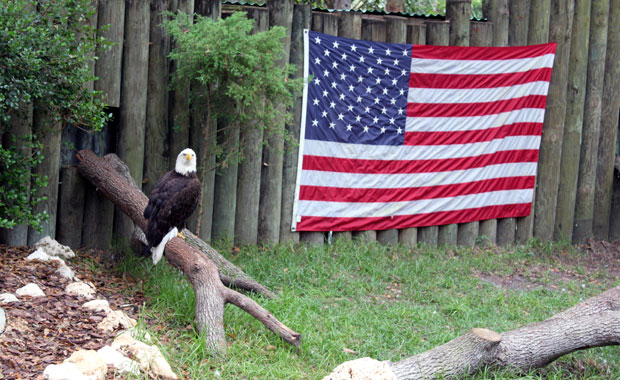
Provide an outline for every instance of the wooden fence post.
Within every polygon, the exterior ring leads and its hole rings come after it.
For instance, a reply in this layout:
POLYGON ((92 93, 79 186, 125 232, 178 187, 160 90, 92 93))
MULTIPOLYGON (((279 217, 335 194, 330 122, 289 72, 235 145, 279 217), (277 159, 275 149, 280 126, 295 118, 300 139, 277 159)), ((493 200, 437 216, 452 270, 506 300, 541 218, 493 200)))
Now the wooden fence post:
POLYGON ((601 107, 602 101, 608 24, 609 0, 592 0, 587 78, 584 121, 582 135, 582 139, 576 202, 575 207, 575 225, 573 231, 573 242, 581 243, 592 236, 594 201, 594 194, 601 115, 601 107))
POLYGON ((32 129, 38 140, 43 146, 42 152, 44 160, 31 171, 41 177, 47 176, 47 185, 39 190, 35 196, 45 196, 48 198, 34 207, 34 211, 39 212, 47 212, 49 218, 47 222, 42 223, 42 229, 40 232, 30 227, 28 229, 28 245, 32 246, 42 238, 48 236, 55 239, 56 231, 57 210, 58 198, 58 188, 60 169, 61 129, 61 124, 53 121, 46 111, 44 105, 37 105, 35 102, 33 114, 33 127, 32 129))
MULTIPOLYGON (((293 206, 295 194, 295 185, 297 177, 298 161, 298 156, 299 152, 297 144, 300 140, 300 127, 302 108, 302 97, 300 93, 294 103, 292 112, 294 116, 291 124, 286 126, 289 136, 294 143, 285 142, 283 177, 282 204, 280 230, 280 241, 298 243, 299 241, 299 232, 291 232, 291 226, 293 214, 293 206)), ((304 29, 311 29, 312 9, 310 5, 296 4, 294 6, 291 36, 290 57, 290 64, 294 65, 296 69, 294 77, 299 78, 303 78, 304 52, 304 29)))
MULTIPOLYGON (((537 183, 533 203, 534 207, 532 213, 533 218, 526 217, 517 224, 517 233, 521 241, 526 241, 532 237, 534 226, 538 229, 540 225, 547 223, 547 234, 550 239, 552 231, 553 219, 549 217, 555 214, 555 197, 552 203, 545 192, 551 191, 556 195, 557 189, 542 188, 547 185, 541 182, 541 174, 547 174, 541 169, 540 158, 537 173, 537 183)), ((528 44, 548 43, 550 8, 551 0, 531 0, 530 7, 528 29, 528 44)))
MULTIPOLYGON (((566 93, 568 77, 572 27, 574 8, 574 0, 552 0, 549 27, 549 40, 557 42, 557 46, 551 79, 549 85, 543 128, 540 146, 538 177, 537 211, 535 215, 535 236, 544 241, 553 241, 557 220, 558 188, 560 181, 563 136, 566 111, 566 93), (538 209, 538 203, 542 208, 538 209)), ((567 152, 569 161, 573 159, 572 152, 567 152)))
MULTIPOLYGON (((426 42, 426 25, 422 22, 415 20, 409 20, 407 27, 407 43, 413 44, 424 45, 426 42)), ((408 247, 416 247, 418 240, 418 228, 413 227, 411 228, 404 228, 399 231, 399 243, 408 247)))
MULTIPOLYGON (((119 156, 128 166, 133 179, 141 187, 143 178, 146 111, 148 78, 150 9, 148 2, 133 0, 126 0, 124 59, 121 94, 119 134, 117 151, 119 156)), ((132 220, 121 212, 116 212, 114 218, 114 232, 116 237, 129 241, 134 229, 132 220)))
POLYGON ((78 173, 76 167, 71 165, 67 165, 61 168, 60 175, 60 180, 61 184, 58 203, 58 217, 60 222, 58 226, 57 236, 56 240, 60 243, 75 249, 81 247, 82 243, 81 235, 82 231, 81 227, 83 220, 85 203, 85 183, 78 173))
POLYGON ((601 120, 595 194, 593 232, 596 239, 608 239, 610 222, 614 165, 615 158, 620 104, 620 58, 620 0, 610 0, 607 40, 607 46, 601 120))
MULTIPOLYGON (((406 43, 407 33, 407 24, 405 18, 396 16, 384 16, 386 23, 386 42, 397 43, 406 43)), ((385 230, 377 231, 376 237, 378 242, 384 245, 390 244, 394 245, 398 243, 399 235, 399 231, 396 229, 385 230)))
MULTIPOLYGON (((33 118, 33 107, 32 103, 22 103, 17 111, 11 117, 11 123, 10 128, 1 136, 0 141, 5 148, 14 146, 20 153, 24 157, 29 157, 31 154, 31 149, 21 141, 27 136, 32 134, 33 118)), ((0 242, 8 245, 21 246, 28 244, 28 225, 24 224, 14 226, 12 229, 4 229, 0 228, 0 242)), ((30 177, 29 173, 23 179, 26 184, 27 193, 30 198, 30 177)))
MULTIPOLYGON (((275 133, 265 139, 267 143, 263 150, 263 166, 261 174, 261 186, 259 215, 258 236, 259 242, 277 244, 280 240, 280 229, 283 171, 283 160, 284 140, 281 134, 275 133)), ((284 27, 287 33, 282 42, 285 53, 279 64, 283 65, 289 62, 293 9, 293 0, 284 0, 280 1, 270 0, 266 3, 269 10, 269 27, 278 25, 284 27)), ((278 128, 284 128, 283 121, 278 121, 278 128)))
MULTIPOLYGON (((168 102, 169 116, 168 124, 169 130, 169 169, 173 169, 176 162, 173 158, 181 151, 189 146, 190 122, 190 111, 189 104, 190 84, 186 83, 181 89, 175 89, 169 92, 169 104, 168 102)), ((194 14, 194 0, 173 0, 170 9, 174 12, 182 12, 188 14, 194 14)), ((176 63, 172 62, 170 66, 170 75, 173 75, 176 70, 176 63)), ((171 47, 174 48, 174 42, 171 40, 171 47)))
MULTIPOLYGON (((472 21, 470 24, 470 46, 493 46, 493 31, 494 24, 487 22, 478 22, 472 21)), ((488 219, 479 222, 478 237, 482 237, 486 241, 495 244, 497 241, 497 231, 498 219, 488 219)), ((459 233, 461 233, 461 226, 459 226, 459 233)), ((514 223, 513 225, 513 232, 514 230, 514 223)), ((515 219, 511 218, 505 218, 508 219, 515 219)), ((513 236, 514 238, 514 231, 513 236)))
POLYGON ((95 83, 94 89, 102 92, 103 101, 110 107, 120 107, 122 60, 124 42, 125 14, 125 1, 115 0, 99 0, 97 16, 98 34, 103 37, 112 44, 109 49, 97 52, 98 59, 95 65, 95 74, 98 78, 95 83))
POLYGON ((509 6, 508 46, 521 46, 527 44, 528 34, 530 0, 512 0, 508 2, 509 6))
MULTIPOLYGON (((511 20, 508 1, 506 0, 495 0, 487 2, 487 17, 492 23, 492 36, 491 46, 507 46, 509 41, 510 27, 509 25, 511 20)), ((506 245, 514 243, 516 226, 516 218, 503 218, 495 220, 488 220, 481 222, 481 228, 484 223, 484 228, 487 233, 485 235, 490 238, 494 234, 496 243, 502 245, 506 245), (490 231, 493 227, 497 228, 495 232, 490 231)), ((527 24, 522 23, 521 27, 527 31, 527 24)))
POLYGON ((565 129, 563 138, 562 157, 560 169, 560 179, 557 204, 557 209, 554 238, 572 240, 575 211, 576 192, 579 167, 580 150, 584 111, 587 73, 591 2, 590 0, 576 0, 573 23, 567 87, 566 104, 565 129))
MULTIPOLYGON (((200 108, 194 105, 190 104, 190 114, 191 122, 189 136, 189 145, 197 153, 199 161, 198 166, 198 172, 201 173, 203 165, 206 165, 207 169, 205 177, 200 179, 202 188, 201 194, 202 210, 202 215, 197 211, 190 217, 189 224, 202 240, 209 242, 211 237, 213 218, 214 191, 215 183, 215 155, 210 149, 215 142, 216 135, 214 131, 216 130, 216 122, 210 121, 211 130, 207 131, 203 130, 203 121, 205 117, 200 108), (204 144, 208 146, 204 150, 204 144)), ((196 14, 210 18, 214 20, 221 18, 221 1, 217 0, 195 0, 194 6, 196 14)), ((195 91, 197 84, 191 84, 191 91, 195 91)))
MULTIPOLYGON (((426 23, 426 43, 429 45, 437 45, 446 46, 449 44, 450 28, 450 23, 446 21, 440 21, 428 20, 426 23)), ((431 226, 418 228, 418 241, 426 244, 429 246, 434 247, 439 244, 439 229, 444 230, 443 235, 453 235, 455 239, 442 239, 441 243, 445 243, 448 240, 453 240, 456 244, 457 232, 456 225, 450 225, 446 226, 431 226)))
MULTIPOLYGON (((237 190, 237 203, 235 219, 235 244, 257 244, 260 189, 260 180, 262 164, 263 134, 262 130, 254 128, 243 128, 242 126, 240 137, 244 144, 242 153, 243 159, 239 164, 237 190)), ((267 10, 263 8, 247 8, 248 17, 255 20, 254 32, 262 32, 268 30, 269 24, 269 14, 267 10)))
POLYGON ((170 157, 175 158, 179 152, 170 152, 168 144, 168 84, 169 64, 168 55, 170 51, 170 37, 163 30, 161 24, 164 19, 163 11, 169 11, 170 0, 150 1, 150 36, 149 43, 147 95, 146 112, 146 124, 144 148, 144 172, 143 191, 148 196, 161 176, 168 171, 170 157))
MULTIPOLYGON (((446 17, 450 22, 450 45, 457 46, 470 46, 470 31, 471 1, 453 0, 447 0, 446 5, 446 17)), ((439 226, 439 245, 448 244, 454 245, 457 244, 467 246, 474 246, 478 234, 479 224, 478 220, 474 222, 443 226, 439 226)))

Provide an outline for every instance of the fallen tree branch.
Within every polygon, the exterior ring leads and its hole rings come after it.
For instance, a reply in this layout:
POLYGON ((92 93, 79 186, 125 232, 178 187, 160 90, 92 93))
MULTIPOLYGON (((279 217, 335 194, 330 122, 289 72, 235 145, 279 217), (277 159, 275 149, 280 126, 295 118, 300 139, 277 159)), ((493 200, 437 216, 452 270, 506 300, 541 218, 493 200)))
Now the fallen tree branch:
MULTIPOLYGON (((224 305, 229 302, 241 307, 245 311, 249 313, 271 330, 277 333, 286 341, 296 346, 301 343, 301 335, 288 328, 257 303, 242 295, 224 286, 220 278, 220 271, 214 262, 195 247, 178 238, 173 238, 166 246, 165 253, 166 257, 171 264, 181 270, 188 278, 193 286, 196 297, 195 311, 197 324, 200 331, 205 333, 206 344, 210 350, 218 352, 225 352, 226 346, 223 324, 224 305)), ((134 221, 135 225, 144 230, 147 222, 142 215, 148 201, 147 197, 134 185, 117 172, 109 161, 98 157, 92 152, 88 150, 81 150, 77 155, 79 159, 78 170, 81 175, 95 185, 102 194, 109 199, 134 221)), ((244 282, 233 279, 233 283, 244 282)), ((211 253, 218 253, 210 247, 211 253)))
POLYGON ((363 377, 371 371, 379 375, 376 379, 417 380, 434 379, 438 377, 455 379, 468 376, 486 366, 525 372, 545 366, 562 356, 575 351, 595 347, 620 344, 620 287, 615 287, 541 322, 530 324, 501 334, 485 329, 472 329, 467 333, 440 346, 397 362, 382 362, 367 358, 346 362, 337 367, 332 374, 323 379, 373 379, 376 377, 363 377), (364 374, 359 370, 364 365, 364 374))

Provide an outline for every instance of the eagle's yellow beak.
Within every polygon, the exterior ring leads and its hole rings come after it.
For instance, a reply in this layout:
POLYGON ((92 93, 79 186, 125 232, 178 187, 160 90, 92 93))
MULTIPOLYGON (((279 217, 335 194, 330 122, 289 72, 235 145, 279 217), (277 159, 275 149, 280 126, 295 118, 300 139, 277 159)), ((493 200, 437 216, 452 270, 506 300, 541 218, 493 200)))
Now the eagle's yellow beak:
POLYGON ((190 153, 187 153, 186 156, 186 158, 188 161, 191 160, 192 156, 190 153))

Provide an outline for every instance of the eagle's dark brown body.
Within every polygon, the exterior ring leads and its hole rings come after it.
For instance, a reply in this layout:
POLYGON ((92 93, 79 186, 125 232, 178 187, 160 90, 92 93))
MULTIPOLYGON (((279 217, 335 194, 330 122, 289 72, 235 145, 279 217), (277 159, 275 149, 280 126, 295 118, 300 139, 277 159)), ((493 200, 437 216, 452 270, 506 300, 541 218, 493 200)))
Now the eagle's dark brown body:
POLYGON ((152 247, 159 245, 165 235, 176 226, 180 232, 184 226, 185 222, 197 207, 201 189, 200 183, 195 172, 184 175, 172 170, 164 175, 157 184, 151 193, 148 204, 144 212, 144 217, 148 219, 146 233, 146 237, 149 244, 148 251, 152 247))

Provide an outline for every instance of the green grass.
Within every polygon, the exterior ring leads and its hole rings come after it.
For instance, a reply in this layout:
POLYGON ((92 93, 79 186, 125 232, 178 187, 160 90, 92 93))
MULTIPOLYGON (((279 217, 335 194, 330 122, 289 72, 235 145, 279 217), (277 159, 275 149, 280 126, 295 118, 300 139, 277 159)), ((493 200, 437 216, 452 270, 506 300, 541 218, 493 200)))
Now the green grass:
MULTIPOLYGON (((386 247, 375 244, 337 241, 334 245, 324 247, 280 246, 273 248, 246 247, 234 255, 221 251, 231 261, 278 294, 274 300, 253 296, 263 306, 289 327, 303 335, 302 344, 298 349, 285 343, 246 313, 231 305, 226 306, 225 321, 228 354, 225 360, 211 358, 194 323, 194 293, 183 275, 164 261, 153 268, 148 259, 125 258, 119 269, 142 280, 142 290, 149 300, 143 311, 145 320, 155 321, 148 330, 160 343, 175 370, 190 379, 321 379, 342 362, 368 356, 380 360, 396 361, 427 350, 465 333, 472 327, 483 327, 501 332, 544 319, 604 290, 600 282, 583 283, 601 277, 605 273, 583 273, 579 280, 563 280, 551 272, 569 270, 580 274, 578 266, 559 265, 553 260, 555 250, 563 250, 577 261, 581 253, 564 244, 540 244, 534 241, 527 245, 505 249, 495 247, 470 249, 458 248, 445 249, 386 247), (529 291, 502 288, 479 279, 477 273, 507 277, 517 273, 535 282, 536 287, 529 291)), ((620 379, 619 349, 614 347, 587 350, 565 356, 545 369, 520 377, 524 379, 620 379)), ((518 375, 486 369, 476 374, 472 379, 515 379, 518 375)))

